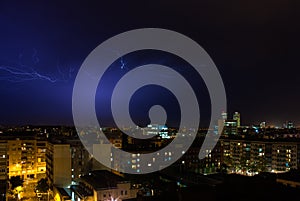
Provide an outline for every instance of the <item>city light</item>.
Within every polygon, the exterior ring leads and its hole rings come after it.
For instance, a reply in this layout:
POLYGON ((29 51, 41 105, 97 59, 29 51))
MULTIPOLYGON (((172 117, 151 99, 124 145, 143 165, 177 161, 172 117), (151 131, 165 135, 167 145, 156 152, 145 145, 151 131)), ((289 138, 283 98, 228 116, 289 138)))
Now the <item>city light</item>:
POLYGON ((109 201, 118 201, 119 199, 119 197, 114 199, 111 195, 111 198, 106 200, 109 201))

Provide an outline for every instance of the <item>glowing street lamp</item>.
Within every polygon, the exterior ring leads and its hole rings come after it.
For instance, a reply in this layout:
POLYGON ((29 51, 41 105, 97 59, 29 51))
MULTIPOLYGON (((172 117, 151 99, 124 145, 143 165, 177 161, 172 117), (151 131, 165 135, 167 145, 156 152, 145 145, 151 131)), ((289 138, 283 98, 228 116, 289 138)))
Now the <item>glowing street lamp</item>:
POLYGON ((17 193, 18 199, 19 201, 22 197, 21 194, 23 191, 23 190, 22 186, 19 186, 15 188, 15 189, 17 193))
POLYGON ((111 198, 109 199, 106 200, 108 201, 118 201, 119 199, 119 197, 115 199, 111 196, 111 198))

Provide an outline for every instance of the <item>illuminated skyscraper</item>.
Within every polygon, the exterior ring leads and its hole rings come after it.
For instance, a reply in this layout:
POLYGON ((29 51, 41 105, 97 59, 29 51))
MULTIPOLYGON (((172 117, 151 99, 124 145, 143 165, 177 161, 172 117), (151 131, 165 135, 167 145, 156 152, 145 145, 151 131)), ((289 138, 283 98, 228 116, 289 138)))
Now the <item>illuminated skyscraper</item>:
POLYGON ((237 123, 237 127, 240 127, 240 113, 239 112, 235 112, 233 116, 233 121, 234 119, 237 123))

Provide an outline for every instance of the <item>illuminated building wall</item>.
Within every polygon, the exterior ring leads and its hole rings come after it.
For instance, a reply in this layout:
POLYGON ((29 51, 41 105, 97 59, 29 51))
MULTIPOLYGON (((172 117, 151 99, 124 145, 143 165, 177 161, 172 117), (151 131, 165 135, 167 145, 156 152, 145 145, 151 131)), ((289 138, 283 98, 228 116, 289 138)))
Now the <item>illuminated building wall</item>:
POLYGON ((300 160, 298 154, 300 149, 300 145, 295 142, 283 142, 261 141, 242 140, 224 139, 220 139, 221 149, 221 161, 226 164, 230 166, 233 171, 236 171, 244 169, 252 169, 259 172, 262 171, 274 172, 283 171, 288 171, 291 169, 296 169, 298 166, 300 160))
POLYGON ((222 162, 230 166, 233 171, 240 170, 246 172, 246 170, 251 168, 257 171, 267 171, 269 166, 271 168, 271 150, 266 148, 270 146, 269 143, 257 141, 237 140, 227 140, 221 139, 221 144, 223 156, 222 157, 222 162))
POLYGON ((216 173, 219 168, 220 168, 221 162, 220 148, 220 144, 218 143, 214 148, 213 150, 204 150, 206 157, 200 160, 199 157, 199 147, 191 147, 177 163, 181 169, 181 171, 185 171, 190 172, 199 173, 203 174, 216 173))
POLYGON ((297 167, 297 145, 294 143, 274 143, 272 147, 272 152, 273 156, 272 165, 273 170, 278 171, 288 171, 291 169, 296 169, 297 167))
MULTIPOLYGON (((93 159, 92 170, 109 170, 108 168, 100 163, 95 159, 102 158, 102 160, 106 160, 104 164, 109 164, 116 170, 120 172, 127 172, 125 171, 140 173, 142 167, 146 167, 150 169, 154 166, 164 167, 168 162, 172 160, 174 156, 174 152, 160 152, 155 155, 150 161, 142 160, 141 154, 153 153, 150 151, 143 151, 143 150, 133 153, 127 152, 126 161, 120 154, 120 152, 116 152, 114 148, 113 150, 111 144, 93 144, 93 159)), ((178 149, 182 149, 179 146, 178 149)))
POLYGON ((37 163, 36 162, 37 172, 37 177, 38 179, 43 178, 46 176, 46 146, 47 142, 45 141, 37 141, 36 144, 36 149, 37 149, 36 153, 36 157, 37 163))
POLYGON ((241 160, 243 156, 243 143, 242 143, 238 141, 231 141, 230 144, 230 156, 233 162, 234 161, 236 163, 240 163, 241 160))
POLYGON ((82 176, 86 174, 88 174, 92 167, 91 158, 91 156, 82 144, 80 140, 78 139, 69 139, 71 140, 66 140, 66 144, 70 144, 71 156, 71 169, 72 175, 71 175, 73 183, 77 183, 75 182, 82 176))
POLYGON ((38 143, 36 139, 22 138, 16 138, 15 140, 11 139, 7 141, 8 146, 9 164, 9 173, 8 171, 9 178, 12 176, 20 176, 24 179, 30 178, 45 177, 46 168, 45 159, 45 154, 40 152, 41 148, 45 150, 45 144, 37 149, 37 143, 38 143))
POLYGON ((250 165, 254 166, 257 171, 267 171, 267 167, 269 167, 272 165, 270 164, 266 163, 271 161, 269 160, 267 160, 267 156, 270 156, 270 148, 267 152, 266 148, 270 143, 261 142, 253 141, 255 142, 251 142, 251 146, 250 161, 250 165))

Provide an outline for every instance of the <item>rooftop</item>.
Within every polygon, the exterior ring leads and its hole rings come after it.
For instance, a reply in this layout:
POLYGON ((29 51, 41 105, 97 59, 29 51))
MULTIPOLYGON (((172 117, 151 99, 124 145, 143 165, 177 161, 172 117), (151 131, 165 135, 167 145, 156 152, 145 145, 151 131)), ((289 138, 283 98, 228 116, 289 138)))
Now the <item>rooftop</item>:
POLYGON ((97 190, 100 189, 107 189, 116 188, 118 183, 126 183, 127 181, 122 177, 106 170, 97 170, 92 172, 90 173, 92 174, 81 177, 81 180, 87 183, 92 186, 93 186, 93 188, 97 190))

